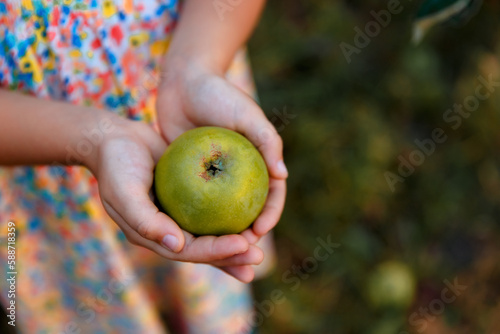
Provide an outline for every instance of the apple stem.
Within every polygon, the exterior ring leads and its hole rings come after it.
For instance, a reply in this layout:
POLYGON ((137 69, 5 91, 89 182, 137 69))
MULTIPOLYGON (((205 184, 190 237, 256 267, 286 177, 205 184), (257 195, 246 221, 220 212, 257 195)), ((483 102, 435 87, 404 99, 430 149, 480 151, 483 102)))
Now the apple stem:
POLYGON ((207 167, 207 172, 213 176, 214 176, 219 172, 222 170, 218 168, 218 165, 212 164, 211 163, 208 169, 207 167))

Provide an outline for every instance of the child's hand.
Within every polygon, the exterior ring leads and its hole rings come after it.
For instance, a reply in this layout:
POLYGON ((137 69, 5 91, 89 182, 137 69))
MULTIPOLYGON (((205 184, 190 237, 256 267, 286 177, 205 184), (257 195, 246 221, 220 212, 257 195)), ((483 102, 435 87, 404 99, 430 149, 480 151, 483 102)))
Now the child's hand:
POLYGON ((282 140, 273 126, 267 119, 263 112, 253 99, 227 81, 221 74, 200 63, 177 59, 173 61, 167 59, 164 65, 162 81, 159 86, 157 108, 159 121, 162 134, 169 144, 178 136, 189 129, 201 126, 218 126, 232 129, 245 135, 259 150, 265 159, 270 175, 270 189, 267 201, 261 214, 254 223, 252 227, 242 233, 252 245, 272 229, 279 220, 285 203, 287 170, 283 162, 282 147, 282 140))
POLYGON ((250 265, 261 263, 264 253, 257 247, 251 244, 241 235, 231 235, 218 237, 210 236, 196 237, 184 231, 167 215, 160 212, 151 200, 149 193, 153 183, 153 171, 156 163, 166 148, 165 142, 155 131, 145 124, 114 118, 115 131, 105 136, 101 142, 85 160, 84 164, 90 168, 98 180, 101 199, 106 210, 111 217, 121 228, 130 242, 147 248, 166 258, 173 260, 211 264, 222 269, 241 281, 248 282, 253 279, 253 270, 250 265))

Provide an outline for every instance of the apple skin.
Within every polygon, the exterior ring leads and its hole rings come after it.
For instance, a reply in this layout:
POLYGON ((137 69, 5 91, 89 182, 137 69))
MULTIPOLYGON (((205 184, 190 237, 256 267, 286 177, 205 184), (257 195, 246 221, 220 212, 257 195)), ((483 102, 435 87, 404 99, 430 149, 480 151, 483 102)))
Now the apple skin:
POLYGON ((259 152, 245 137, 236 132, 224 128, 214 127, 199 127, 186 132, 173 141, 160 159, 156 167, 154 184, 156 196, 163 210, 178 223, 181 228, 195 235, 214 235, 237 234, 249 227, 261 212, 267 197, 269 185, 269 178, 266 164, 259 152))
POLYGON ((368 278, 368 291, 367 291, 369 302, 376 308, 394 307, 403 309, 408 307, 413 301, 416 290, 416 283, 411 270, 406 264, 398 261, 387 261, 378 265, 368 278))

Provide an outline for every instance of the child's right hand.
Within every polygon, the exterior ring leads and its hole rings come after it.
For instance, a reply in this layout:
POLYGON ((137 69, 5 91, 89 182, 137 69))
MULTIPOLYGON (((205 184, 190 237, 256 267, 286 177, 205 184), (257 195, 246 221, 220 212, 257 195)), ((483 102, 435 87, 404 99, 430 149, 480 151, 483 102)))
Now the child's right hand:
POLYGON ((114 221, 120 226, 128 240, 132 243, 149 249, 164 257, 172 260, 210 264, 223 270, 243 282, 250 282, 253 278, 253 271, 249 265, 259 264, 263 259, 263 253, 256 245, 250 245, 242 235, 212 236, 196 237, 180 228, 170 217, 159 211, 152 201, 149 195, 153 182, 153 169, 166 148, 166 143, 152 128, 144 124, 116 117, 113 117, 114 130, 104 136, 100 143, 82 162, 94 173, 98 181, 100 196, 105 209, 114 221))

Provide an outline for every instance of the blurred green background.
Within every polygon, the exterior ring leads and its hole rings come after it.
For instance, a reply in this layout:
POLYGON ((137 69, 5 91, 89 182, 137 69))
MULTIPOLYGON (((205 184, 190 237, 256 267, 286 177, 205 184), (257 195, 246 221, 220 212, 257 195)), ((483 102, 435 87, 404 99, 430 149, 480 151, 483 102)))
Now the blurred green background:
POLYGON ((256 301, 264 306, 258 328, 261 333, 500 333, 500 229, 498 224, 500 215, 499 124, 500 86, 455 130, 442 118, 446 111, 475 93, 479 85, 478 75, 500 81, 500 3, 485 0, 480 10, 469 21, 436 26, 418 46, 411 42, 411 28, 420 2, 402 1, 404 11, 392 17, 391 22, 348 64, 339 46, 342 41, 353 45, 356 25, 363 31, 366 23, 373 20, 369 11, 387 9, 387 1, 276 0, 268 3, 261 22, 249 44, 250 57, 262 107, 279 129, 285 143, 285 159, 290 172, 287 204, 281 221, 276 230, 277 266, 271 275, 255 284, 256 301), (417 147, 413 141, 428 139, 435 128, 442 128, 447 137, 403 183, 397 182, 393 193, 384 175, 387 171, 397 174, 400 156, 406 159, 417 147), (303 260, 313 256, 320 236, 324 241, 328 236, 341 246, 316 268, 303 260), (445 280, 467 286, 450 302, 443 301, 442 291, 447 287, 445 280), (385 261, 397 261, 410 275, 375 269, 385 261), (393 294, 392 288, 406 295, 398 302, 373 301, 393 294), (269 305, 273 290, 283 291, 282 303, 269 305), (379 289, 378 297, 369 298, 370 291, 379 289), (415 282, 415 294, 411 294, 411 280, 415 282), (288 117, 282 117, 285 106, 288 117))

